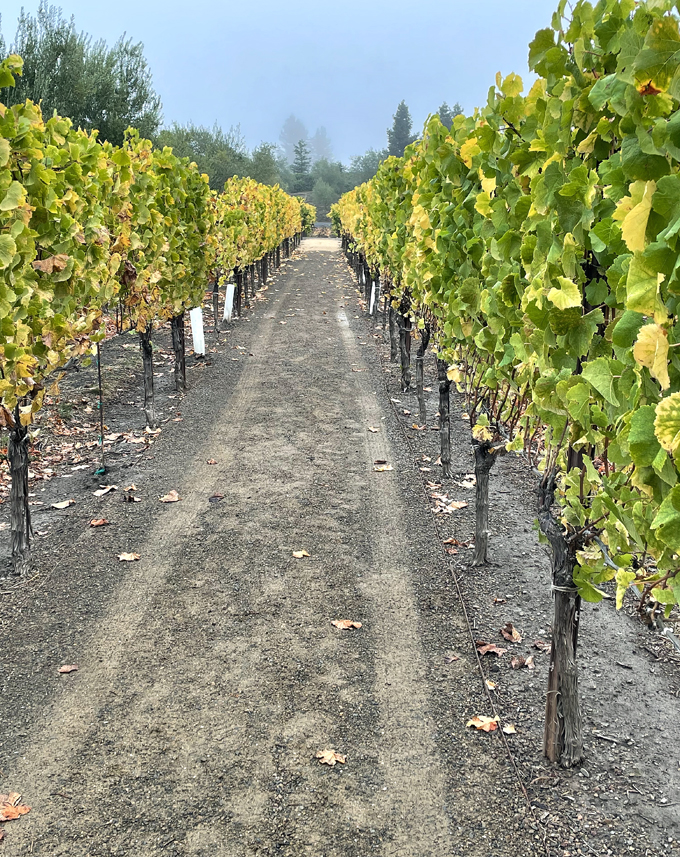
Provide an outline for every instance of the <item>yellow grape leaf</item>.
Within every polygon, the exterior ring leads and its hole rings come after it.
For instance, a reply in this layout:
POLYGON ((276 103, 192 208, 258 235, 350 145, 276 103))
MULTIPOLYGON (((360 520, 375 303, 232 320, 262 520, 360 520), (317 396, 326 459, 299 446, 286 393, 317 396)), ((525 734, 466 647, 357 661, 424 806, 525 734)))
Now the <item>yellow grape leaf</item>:
POLYGON ((581 289, 576 283, 564 277, 559 276, 556 278, 561 288, 551 288, 547 296, 548 298, 558 309, 563 310, 574 307, 580 307, 582 303, 581 289))
POLYGON ((656 324, 647 324, 640 329, 633 351, 634 358, 638 364, 649 369, 651 375, 659 381, 661 387, 664 391, 669 388, 670 382, 668 371, 668 354, 669 348, 667 330, 656 324))
POLYGON ((630 196, 623 199, 614 213, 614 219, 622 221, 621 226, 623 239, 631 252, 644 251, 646 245, 645 235, 652 204, 652 198, 656 189, 656 184, 653 180, 648 182, 640 181, 635 181, 629 187, 630 196))
POLYGON ((661 446, 669 452, 675 452, 680 445, 680 393, 676 392, 661 400, 657 405, 654 426, 655 434, 661 446))

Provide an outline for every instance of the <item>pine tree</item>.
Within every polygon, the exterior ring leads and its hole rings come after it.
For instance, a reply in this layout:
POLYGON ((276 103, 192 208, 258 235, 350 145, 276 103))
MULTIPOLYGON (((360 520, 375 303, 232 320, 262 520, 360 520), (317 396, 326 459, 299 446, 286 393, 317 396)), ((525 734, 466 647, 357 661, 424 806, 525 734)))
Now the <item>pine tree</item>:
POLYGON ((457 101, 452 107, 449 107, 446 101, 438 108, 437 115, 439 116, 440 120, 444 126, 450 129, 453 125, 453 121, 455 116, 463 113, 463 109, 457 101))
POLYGON ((398 106, 397 110, 393 118, 393 126, 387 130, 388 142, 388 154, 400 157, 402 156, 407 145, 414 140, 411 134, 412 126, 412 122, 409 110, 403 99, 398 106))
POLYGON ((312 183, 310 174, 311 162, 311 155, 309 146, 304 139, 300 139, 294 148, 294 160, 291 168, 295 178, 295 192, 302 192, 311 190, 312 183))

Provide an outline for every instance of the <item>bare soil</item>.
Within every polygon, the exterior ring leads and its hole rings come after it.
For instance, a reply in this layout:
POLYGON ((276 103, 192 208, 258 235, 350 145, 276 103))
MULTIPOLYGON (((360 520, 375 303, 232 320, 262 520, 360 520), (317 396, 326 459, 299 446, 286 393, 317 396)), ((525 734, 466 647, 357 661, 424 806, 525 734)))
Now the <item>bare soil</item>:
MULTIPOLYGON (((134 337, 119 336, 104 344, 108 473, 97 477, 95 369, 70 372, 45 416, 32 486, 36 535, 32 576, 0 579, 1 679, 0 792, 20 791, 32 812, 5 825, 7 855, 148 855, 473 857, 680 854, 679 661, 667 644, 639 622, 631 606, 618 614, 610 601, 584 606, 579 660, 588 760, 580 770, 562 771, 540 757, 548 655, 531 644, 551 639, 550 562, 534 531, 533 477, 521 459, 507 455, 491 473, 492 566, 471 569, 470 550, 443 541, 469 542, 473 533, 473 490, 464 486, 473 466, 468 427, 453 404, 454 478, 438 489, 437 402, 434 359, 427 357, 428 428, 418 431, 415 394, 401 394, 380 323, 366 317, 336 240, 308 239, 245 314, 208 339, 207 360, 189 360, 189 392, 173 399, 171 361, 159 353, 158 399, 163 432, 145 437, 141 401, 141 362, 134 337), (465 726, 470 717, 496 714, 517 733, 481 733, 465 726), (432 512, 437 490, 471 504, 449 515, 432 512), (508 652, 476 659, 474 640, 498 643, 508 652), (345 764, 321 765, 315 754, 330 749, 347 756, 345 764), (498 632, 509 621, 522 633, 522 643, 507 643, 498 632), (534 657, 535 668, 512 669, 511 656, 534 657), (363 623, 360 629, 340 630, 330 623, 339 618, 363 623), (157 500, 173 488, 182 499, 171 505, 157 500), (140 554, 137 562, 119 562, 122 551, 140 554), (100 498, 93 494, 102 484, 118 487, 100 498), (76 503, 59 511, 50 504, 69 498, 76 503), (375 461, 386 461, 394 469, 376 473, 375 461), (92 529, 90 521, 103 516, 110 525, 92 529), (79 665, 70 675, 57 673, 63 664, 79 665)), ((169 332, 160 330, 154 340, 168 350, 169 332)), ((8 520, 7 504, 0 504, 0 527, 8 520)))

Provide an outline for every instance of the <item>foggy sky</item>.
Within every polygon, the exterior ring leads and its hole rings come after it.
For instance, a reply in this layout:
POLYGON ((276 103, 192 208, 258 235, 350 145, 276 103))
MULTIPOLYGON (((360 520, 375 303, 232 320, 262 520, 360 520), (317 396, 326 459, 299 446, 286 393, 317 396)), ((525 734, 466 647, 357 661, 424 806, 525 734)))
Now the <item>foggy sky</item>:
MULTIPOLYGON (((346 0, 328 4, 317 0, 243 0, 221 3, 216 0, 118 0, 104 4, 93 0, 55 0, 66 16, 75 15, 76 28, 112 44, 124 31, 135 41, 142 41, 163 106, 164 122, 239 125, 250 148, 264 141, 277 143, 283 121, 292 112, 305 123, 311 135, 318 126, 326 126, 335 157, 344 161, 369 149, 386 147, 386 132, 400 99, 406 100, 418 132, 428 113, 435 111, 442 101, 459 102, 467 112, 484 103, 497 71, 506 74, 514 70, 528 82, 527 47, 537 29, 548 26, 558 0, 346 0)), ((37 0, 0 0, 4 40, 13 40, 20 6, 35 14, 37 0)))

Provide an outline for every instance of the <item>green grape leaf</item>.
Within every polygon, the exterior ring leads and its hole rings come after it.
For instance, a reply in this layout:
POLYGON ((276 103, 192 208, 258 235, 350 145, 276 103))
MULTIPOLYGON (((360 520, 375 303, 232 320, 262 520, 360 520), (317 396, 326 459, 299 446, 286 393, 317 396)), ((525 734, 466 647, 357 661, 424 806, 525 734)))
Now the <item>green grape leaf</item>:
POLYGON ((635 73, 636 85, 640 88, 644 86, 651 87, 661 92, 668 92, 676 98, 680 98, 680 38, 677 21, 674 17, 658 17, 652 24, 645 39, 644 47, 637 57, 633 66, 635 73))
POLYGON ((22 185, 17 181, 13 181, 10 185, 0 204, 0 211, 9 211, 15 209, 20 205, 21 205, 25 197, 25 191, 22 185))
POLYGON ((651 529, 657 531, 657 537, 663 541, 672 551, 676 552, 680 551, 680 486, 674 486, 661 504, 651 524, 651 529))
POLYGON ((4 234, 0 234, 0 268, 5 268, 10 265, 16 253, 17 249, 15 241, 8 235, 4 234))
POLYGON ((619 402, 614 389, 614 380, 609 360, 603 357, 600 357, 593 361, 586 363, 582 370, 582 375, 603 398, 612 405, 619 406, 619 402))
POLYGON ((631 419, 629 437, 629 445, 631 457, 634 463, 639 466, 650 466, 655 461, 656 457, 662 450, 656 435, 654 422, 656 413, 655 407, 651 405, 645 405, 634 411, 631 419))
POLYGON ((614 328, 612 336, 612 341, 613 345, 619 348, 627 349, 631 348, 637 337, 638 333, 644 322, 644 316, 640 313, 629 310, 626 310, 618 319, 614 328))

